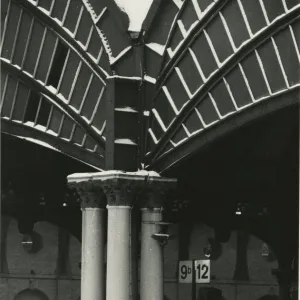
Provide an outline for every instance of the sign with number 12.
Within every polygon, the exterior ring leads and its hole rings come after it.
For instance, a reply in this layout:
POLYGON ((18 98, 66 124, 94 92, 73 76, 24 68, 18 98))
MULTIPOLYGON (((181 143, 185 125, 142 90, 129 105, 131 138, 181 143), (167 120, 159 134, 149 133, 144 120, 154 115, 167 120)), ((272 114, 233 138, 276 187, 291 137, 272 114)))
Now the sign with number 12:
POLYGON ((195 282, 198 283, 210 283, 210 260, 197 260, 193 263, 195 263, 195 282))

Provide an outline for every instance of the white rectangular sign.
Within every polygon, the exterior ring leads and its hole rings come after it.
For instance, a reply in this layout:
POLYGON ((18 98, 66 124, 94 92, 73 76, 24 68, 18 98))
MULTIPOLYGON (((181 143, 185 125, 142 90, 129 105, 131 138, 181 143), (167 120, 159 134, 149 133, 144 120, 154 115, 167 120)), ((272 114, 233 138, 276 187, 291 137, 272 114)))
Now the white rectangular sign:
POLYGON ((196 260, 195 263, 195 282, 198 283, 210 283, 210 260, 196 260))
POLYGON ((187 261, 180 261, 179 264, 179 283, 192 283, 193 279, 193 261, 191 260, 187 261))

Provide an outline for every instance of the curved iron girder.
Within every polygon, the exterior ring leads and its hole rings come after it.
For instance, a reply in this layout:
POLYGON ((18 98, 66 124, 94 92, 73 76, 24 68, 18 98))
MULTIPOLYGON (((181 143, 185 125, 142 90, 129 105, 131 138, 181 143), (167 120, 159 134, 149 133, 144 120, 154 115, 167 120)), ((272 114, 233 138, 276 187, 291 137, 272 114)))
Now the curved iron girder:
MULTIPOLYGON (((149 153, 148 160, 155 160, 176 131, 183 122, 185 117, 191 112, 193 108, 201 102, 205 96, 219 81, 222 78, 228 73, 244 58, 251 52, 253 51, 266 40, 296 20, 300 18, 300 6, 298 8, 279 19, 268 27, 257 36, 248 42, 245 46, 240 48, 233 56, 210 77, 203 87, 203 88, 198 91, 183 108, 172 124, 161 138, 152 153, 149 153)), ((187 47, 173 64, 169 72, 167 77, 164 78, 159 87, 154 98, 155 99, 167 78, 171 73, 179 61, 184 55, 190 45, 195 40, 191 40, 187 47)), ((153 118, 152 114, 151 118, 153 118)))
MULTIPOLYGON (((160 61, 164 62, 165 60, 165 55, 166 57, 168 47, 171 40, 173 36, 173 34, 175 30, 177 21, 178 21, 182 14, 189 0, 184 0, 184 1, 178 12, 176 17, 175 18, 173 25, 170 30, 169 35, 167 39, 164 51, 162 56, 162 60, 160 61)), ((159 79, 160 78, 156 79, 159 80, 159 79)))
MULTIPOLYGON (((96 19, 92 16, 97 14, 94 7, 90 2, 90 0, 82 0, 85 6, 91 7, 88 10, 91 16, 94 26, 100 30, 101 30, 99 25, 102 21, 102 14, 108 11, 111 16, 110 19, 116 26, 116 30, 113 32, 117 32, 129 43, 125 44, 123 42, 123 49, 117 56, 129 46, 131 46, 131 41, 130 32, 128 32, 129 22, 129 18, 127 14, 121 10, 118 6, 114 1, 106 0, 102 0, 104 3, 104 7, 105 7, 100 15, 98 15, 96 19)), ((99 34, 99 36, 103 45, 107 42, 106 39, 107 38, 105 34, 103 35, 99 34)), ((112 41, 108 39, 108 45, 112 41)), ((111 69, 111 75, 115 71, 111 69)), ((104 49, 106 52, 105 46, 104 49)))
POLYGON ((88 134, 92 137, 99 146, 105 149, 105 141, 96 131, 91 128, 88 123, 83 120, 80 116, 69 107, 69 105, 60 100, 57 96, 52 94, 46 87, 42 85, 33 78, 29 76, 13 65, 9 63, 5 60, 1 59, 2 66, 7 72, 23 81, 29 88, 47 96, 55 103, 60 106, 70 115, 72 119, 82 127, 86 132, 88 134))
POLYGON ((123 36, 129 40, 128 28, 129 24, 129 18, 126 13, 122 12, 115 2, 115 1, 106 0, 102 0, 105 2, 107 8, 111 11, 113 18, 114 22, 116 23, 119 30, 123 36))
MULTIPOLYGON (((180 47, 176 52, 172 58, 161 72, 157 81, 157 92, 154 98, 155 98, 162 87, 172 72, 174 68, 178 65, 179 61, 184 57, 188 49, 202 32, 209 23, 214 16, 219 13, 219 12, 229 0, 221 0, 213 7, 213 9, 206 14, 192 30, 190 34, 184 41, 180 47)), ((247 51, 247 49, 251 47, 252 42, 255 43, 257 39, 259 44, 259 40, 263 39, 267 36, 269 36, 268 32, 273 31, 274 27, 278 27, 279 30, 281 27, 286 25, 285 22, 290 22, 288 21, 291 17, 293 19, 297 17, 300 13, 300 7, 297 8, 279 19, 267 27, 258 35, 252 39, 234 55, 234 58, 238 54, 243 50, 247 51)), ((226 64, 231 62, 231 59, 226 63, 226 64)))
POLYGON ((230 117, 216 123, 215 125, 200 132, 196 135, 191 137, 184 142, 168 152, 163 154, 155 160, 154 160, 149 164, 152 169, 158 172, 166 172, 173 166, 197 151, 201 148, 208 145, 218 138, 251 121, 285 107, 296 104, 300 104, 300 100, 299 96, 300 88, 299 84, 291 88, 283 91, 264 100, 258 102, 234 114, 230 117), (290 97, 288 96, 284 98, 289 93, 294 94, 290 97))
POLYGON ((104 167, 104 158, 97 154, 89 151, 83 148, 81 148, 69 142, 41 131, 16 122, 5 119, 1 119, 1 132, 20 138, 32 138, 34 133, 34 139, 47 143, 57 151, 76 159, 82 162, 92 166, 103 171, 104 167))
MULTIPOLYGON (((219 12, 229 0, 219 0, 208 13, 204 15, 204 16, 192 30, 174 54, 174 55, 164 67, 163 65, 156 83, 160 86, 160 82, 165 81, 164 78, 169 76, 169 74, 178 62, 190 44, 194 41, 196 36, 201 32, 215 15, 219 13, 219 12)), ((167 40, 165 49, 162 58, 163 63, 167 54, 167 50, 174 33, 176 26, 175 26, 177 22, 183 13, 187 4, 192 2, 188 0, 185 0, 180 9, 175 20, 174 25, 171 29, 167 40)))
MULTIPOLYGON (((102 79, 104 84, 108 74, 107 74, 98 66, 95 63, 87 53, 86 51, 79 46, 75 39, 68 34, 62 27, 51 18, 46 15, 30 2, 26 0, 12 0, 17 4, 18 4, 25 9, 44 25, 46 27, 51 30, 59 37, 62 42, 66 44, 68 48, 71 48, 76 51, 90 68, 102 79)), ((102 47, 104 48, 101 37, 101 38, 102 47)), ((108 62, 108 56, 107 59, 108 62)))
POLYGON ((162 2, 162 0, 153 0, 153 1, 148 12, 148 13, 145 18, 142 24, 142 29, 145 33, 145 37, 147 34, 147 33, 150 29, 153 24, 154 19, 156 15, 157 14, 159 9, 162 2))

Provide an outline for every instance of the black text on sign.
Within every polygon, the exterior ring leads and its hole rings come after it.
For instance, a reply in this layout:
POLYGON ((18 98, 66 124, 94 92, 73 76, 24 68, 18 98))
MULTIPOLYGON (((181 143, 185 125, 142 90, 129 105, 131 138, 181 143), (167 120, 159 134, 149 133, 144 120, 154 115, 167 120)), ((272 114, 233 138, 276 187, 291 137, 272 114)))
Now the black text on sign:
POLYGON ((180 261, 179 264, 179 283, 192 283, 193 279, 193 261, 191 260, 187 261, 180 261))
POLYGON ((209 283, 210 281, 210 260, 196 260, 195 263, 195 279, 196 283, 209 283))

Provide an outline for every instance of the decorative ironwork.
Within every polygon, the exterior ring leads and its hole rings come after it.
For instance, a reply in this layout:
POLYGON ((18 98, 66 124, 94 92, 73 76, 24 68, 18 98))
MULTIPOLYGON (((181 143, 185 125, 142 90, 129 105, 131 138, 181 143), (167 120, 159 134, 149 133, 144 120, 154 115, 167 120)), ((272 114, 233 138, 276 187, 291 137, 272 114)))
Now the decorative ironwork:
POLYGON ((293 2, 271 8, 260 1, 208 1, 162 1, 159 7, 152 6, 142 32, 127 34, 128 22, 113 1, 85 1, 79 5, 72 1, 34 2, 26 0, 10 1, 3 33, 1 59, 4 66, 3 99, 1 106, 2 119, 8 134, 13 134, 17 126, 18 136, 33 135, 34 130, 43 131, 43 135, 38 134, 44 144, 104 170, 104 164, 95 161, 104 159, 105 145, 107 155, 105 168, 113 170, 115 161, 124 168, 134 168, 142 163, 153 169, 163 171, 217 137, 265 113, 297 102, 294 96, 299 90, 298 66, 300 53, 298 35, 300 5, 293 2), (134 162, 120 164, 122 160, 124 153, 133 158, 134 162), (139 123, 141 130, 133 140, 130 135, 139 123), (107 79, 119 83, 107 92, 107 79), (163 24, 155 29, 151 24, 155 14, 156 25, 163 24), (137 48, 144 48, 143 54, 137 55, 137 48), (130 134, 124 129, 128 128, 131 123, 130 134), (133 102, 126 101, 136 96, 133 102), (131 110, 125 112, 124 105, 131 110), (138 82, 134 90, 134 80, 138 82), (123 92, 129 95, 123 98, 123 92), (121 138, 116 137, 122 132, 121 138))
MULTIPOLYGON (((285 12, 278 12, 276 20, 267 22, 260 30, 253 30, 253 23, 246 18, 249 7, 238 6, 238 10, 244 12, 245 30, 235 31, 228 17, 230 10, 236 8, 237 2, 230 6, 226 5, 217 13, 191 39, 184 49, 181 49, 179 57, 171 58, 172 67, 164 76, 162 72, 161 83, 157 83, 157 91, 150 121, 149 138, 154 142, 148 145, 148 158, 147 163, 158 168, 162 171, 171 164, 199 148, 203 144, 213 139, 205 133, 210 133, 212 128, 219 128, 215 126, 220 122, 220 131, 240 126, 234 122, 243 111, 248 111, 254 116, 249 107, 254 106, 258 107, 258 103, 263 100, 273 100, 280 95, 276 94, 280 91, 286 94, 299 89, 299 78, 296 74, 298 68, 294 66, 299 64, 299 51, 296 40, 295 32, 297 32, 299 7, 291 7, 285 12), (287 48, 293 52, 293 68, 289 61, 289 55, 284 53, 287 48), (218 43, 215 34, 222 37, 224 42, 218 43), (275 85, 274 76, 281 77, 275 85), (275 67, 277 68, 276 75, 270 70, 275 67), (195 141, 202 136, 204 141, 195 141), (199 55, 205 50, 206 55, 199 55), (256 84, 257 79, 261 84, 256 84), (168 160, 167 165, 164 160, 168 160)), ((269 106, 277 106, 276 101, 272 101, 269 106)), ((286 105, 291 105, 289 98, 287 96, 286 105)), ((226 1, 218 1, 224 4, 226 1)), ((284 103, 282 96, 280 100, 284 103)), ((261 112, 266 109, 262 107, 261 112)))

